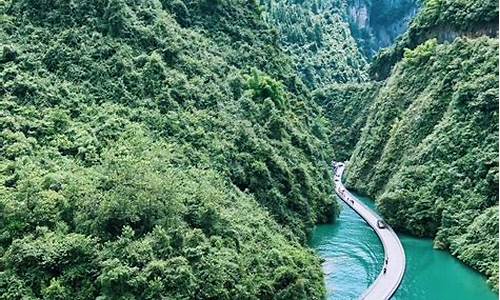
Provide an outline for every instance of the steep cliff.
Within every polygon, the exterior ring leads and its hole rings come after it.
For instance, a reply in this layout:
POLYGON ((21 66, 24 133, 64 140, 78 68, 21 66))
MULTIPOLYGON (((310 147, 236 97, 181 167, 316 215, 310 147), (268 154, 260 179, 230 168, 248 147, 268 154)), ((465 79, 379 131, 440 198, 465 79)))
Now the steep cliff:
POLYGON ((405 32, 410 22, 419 10, 419 0, 349 0, 347 3, 347 18, 354 38, 356 39, 358 46, 366 57, 370 58, 376 54, 379 49, 392 45, 396 38, 405 32))
POLYGON ((498 37, 498 2, 494 0, 475 1, 469 0, 425 0, 421 11, 411 23, 408 29, 392 47, 385 49, 378 53, 368 69, 368 72, 371 78, 377 80, 383 80, 387 78, 395 64, 402 59, 406 49, 413 49, 419 45, 430 39, 435 38, 440 42, 451 42, 458 36, 479 37, 484 35, 491 37, 498 37))

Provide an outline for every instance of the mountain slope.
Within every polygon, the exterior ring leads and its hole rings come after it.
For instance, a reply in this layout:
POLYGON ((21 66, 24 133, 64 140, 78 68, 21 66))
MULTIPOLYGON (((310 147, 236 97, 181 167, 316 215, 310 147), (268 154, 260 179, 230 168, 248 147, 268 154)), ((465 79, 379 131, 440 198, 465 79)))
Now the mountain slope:
POLYGON ((376 55, 368 70, 370 77, 376 80, 382 80, 387 78, 395 64, 401 60, 406 49, 413 49, 419 45, 430 39, 435 38, 440 42, 450 42, 460 36, 477 37, 485 35, 492 37, 498 36, 498 2, 493 0, 476 1, 474 0, 424 0, 422 10, 411 23, 408 29, 397 41, 392 47, 384 49, 376 55))
POLYGON ((328 140, 334 149, 333 158, 334 161, 344 161, 348 160, 361 136, 361 130, 365 126, 369 113, 370 108, 379 91, 381 84, 374 82, 367 82, 365 83, 333 84, 327 85, 314 91, 313 98, 317 103, 323 107, 331 129, 328 135, 328 140))
POLYGON ((435 236, 435 246, 448 250, 466 263, 489 276, 490 281, 497 287, 498 263, 498 233, 496 229, 498 225, 498 126, 498 40, 483 37, 475 39, 460 38, 449 44, 439 44, 434 40, 430 40, 413 50, 405 52, 405 57, 398 64, 375 99, 359 141, 351 158, 346 181, 349 186, 362 192, 376 197, 377 205, 384 217, 395 227, 419 236, 435 236))
POLYGON ((368 58, 372 57, 382 48, 391 46, 396 39, 406 31, 409 24, 417 13, 420 5, 419 0, 349 0, 347 3, 347 17, 351 30, 353 36, 357 42, 358 46, 364 55, 368 58))
POLYGON ((160 297, 175 299, 321 299, 325 292, 319 258, 303 246, 314 224, 331 220, 337 213, 331 186, 331 175, 326 161, 330 151, 325 142, 325 121, 295 74, 291 59, 276 46, 277 36, 259 15, 259 9, 254 3, 245 1, 139 1, 117 0, 79 1, 48 0, 42 7, 34 0, 0 1, 1 42, 0 79, 0 293, 4 299, 72 298, 79 299, 156 299, 160 297))
POLYGON ((366 61, 352 36, 346 16, 347 5, 346 1, 312 0, 301 1, 279 0, 261 0, 265 19, 271 24, 277 27, 280 45, 289 53, 297 71, 301 76, 303 82, 311 89, 319 88, 328 84, 351 82, 360 82, 366 80, 366 61))

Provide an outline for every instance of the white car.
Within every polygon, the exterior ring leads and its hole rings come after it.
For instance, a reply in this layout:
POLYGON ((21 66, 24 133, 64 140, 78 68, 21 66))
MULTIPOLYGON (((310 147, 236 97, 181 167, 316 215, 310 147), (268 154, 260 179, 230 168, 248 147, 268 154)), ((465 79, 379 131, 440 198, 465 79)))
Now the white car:
POLYGON ((385 222, 384 221, 379 219, 378 221, 377 219, 377 227, 381 229, 383 229, 387 227, 385 222))

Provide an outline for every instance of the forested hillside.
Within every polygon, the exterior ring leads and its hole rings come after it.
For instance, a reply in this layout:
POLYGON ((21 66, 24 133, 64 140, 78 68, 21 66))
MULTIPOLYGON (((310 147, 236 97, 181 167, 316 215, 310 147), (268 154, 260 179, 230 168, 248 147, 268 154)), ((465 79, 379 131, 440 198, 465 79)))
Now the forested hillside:
MULTIPOLYGON (((412 50, 407 50, 375 97, 359 141, 350 159, 347 176, 348 186, 376 198, 378 208, 391 225, 401 230, 420 236, 435 237, 435 246, 449 251, 467 264, 487 275, 494 286, 498 287, 498 72, 498 39, 485 36, 474 38, 465 36, 450 42, 439 39, 427 40, 412 50)), ((426 28, 441 26, 443 21, 455 19, 449 26, 470 20, 473 24, 461 26, 490 34, 489 20, 498 18, 498 11, 493 8, 493 1, 455 1, 453 5, 446 1, 426 1, 423 12, 410 27, 409 36, 427 18, 426 28), (436 20, 429 18, 428 12, 448 6, 448 10, 436 20), (486 23, 484 31, 477 27, 479 20, 486 23), (470 18, 462 19, 460 13, 467 13, 470 18), (460 9, 464 4, 469 9, 464 11, 460 9)), ((381 65, 383 61, 376 61, 374 66, 381 65)))
POLYGON ((345 161, 349 159, 361 135, 361 129, 365 126, 370 108, 380 88, 381 84, 376 82, 366 82, 363 83, 330 84, 318 89, 313 92, 313 99, 324 108, 324 114, 328 118, 330 130, 327 136, 330 143, 335 150, 332 159, 335 161, 345 161))
POLYGON ((327 161, 331 155, 326 143, 327 123, 296 74, 292 59, 278 47, 279 36, 260 16, 261 10, 251 1, 174 0, 158 1, 99 0, 65 1, 8 0, 0 2, 1 45, 0 84, 0 299, 159 299, 321 299, 325 292, 319 258, 302 246, 314 224, 334 219, 338 209, 334 201, 327 161))
POLYGON ((324 114, 328 120, 326 137, 332 148, 331 160, 348 160, 359 138, 361 129, 365 123, 368 110, 378 90, 378 83, 368 81, 367 71, 369 57, 383 45, 387 45, 400 33, 405 30, 408 22, 404 17, 412 15, 416 5, 414 0, 406 0, 401 3, 390 3, 386 1, 316 0, 297 1, 285 0, 261 0, 264 19, 270 24, 276 27, 281 47, 286 50, 297 72, 307 87, 313 91, 312 99, 323 108, 324 114), (376 9, 380 4, 386 9, 376 9))
POLYGON ((411 23, 408 29, 395 44, 394 46, 384 49, 378 53, 368 69, 370 76, 377 80, 386 79, 390 74, 390 72, 394 65, 402 59, 405 49, 413 49, 419 45, 430 39, 435 38, 440 42, 450 42, 459 36, 478 37, 484 35, 494 37, 498 35, 498 1, 490 0, 424 0, 422 10, 411 23))
POLYGON ((327 84, 353 82, 360 82, 366 80, 366 59, 361 53, 351 33, 347 19, 347 2, 343 0, 308 0, 304 1, 282 0, 261 0, 265 19, 277 28, 280 44, 289 53, 297 71, 307 86, 312 89, 319 88, 327 84))
POLYGON ((307 86, 312 89, 323 88, 327 85, 341 83, 365 82, 367 78, 367 61, 381 48, 390 46, 396 38, 405 32, 409 23, 416 13, 419 6, 419 0, 403 0, 399 1, 385 0, 307 0, 303 1, 285 0, 260 0, 264 19, 277 29, 280 44, 290 55, 296 69, 307 86))

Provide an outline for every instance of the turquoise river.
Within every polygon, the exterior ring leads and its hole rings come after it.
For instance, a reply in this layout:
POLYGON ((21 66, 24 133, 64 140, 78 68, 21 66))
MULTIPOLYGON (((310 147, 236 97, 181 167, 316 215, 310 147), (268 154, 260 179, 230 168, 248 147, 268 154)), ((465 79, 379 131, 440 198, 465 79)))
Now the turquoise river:
MULTIPOLYGON (((324 260, 323 267, 329 298, 342 300, 355 299, 376 279, 383 263, 383 249, 380 242, 372 229, 353 211, 339 199, 342 204, 342 210, 336 224, 317 226, 310 244, 324 260)), ((407 262, 405 277, 393 299, 398 300, 425 300, 429 299, 450 300, 493 300, 498 299, 498 295, 489 288, 484 277, 461 263, 456 259, 446 252, 433 249, 431 239, 422 239, 400 234, 399 235, 405 250, 407 262)), ((366 205, 374 209, 373 201, 368 198, 357 196, 366 205)))

